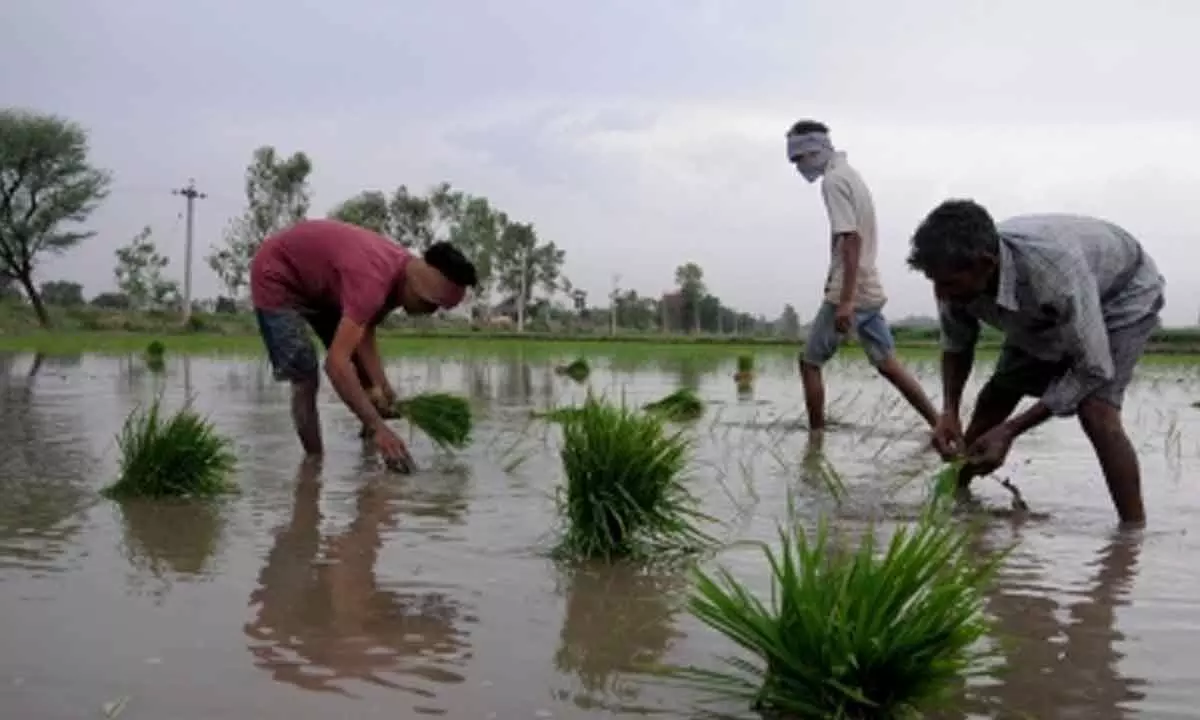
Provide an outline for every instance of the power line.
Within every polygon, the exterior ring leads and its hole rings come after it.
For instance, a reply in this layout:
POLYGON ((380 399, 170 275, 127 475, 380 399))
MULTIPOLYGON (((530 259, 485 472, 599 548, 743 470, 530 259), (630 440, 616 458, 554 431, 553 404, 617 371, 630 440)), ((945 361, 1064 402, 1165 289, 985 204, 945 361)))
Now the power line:
POLYGON ((172 194, 183 196, 186 200, 186 213, 184 290, 183 307, 183 322, 185 326, 190 320, 192 308, 191 296, 192 266, 192 254, 194 227, 194 204, 196 199, 207 199, 207 194, 196 190, 194 179, 189 178, 187 187, 172 190, 172 194))

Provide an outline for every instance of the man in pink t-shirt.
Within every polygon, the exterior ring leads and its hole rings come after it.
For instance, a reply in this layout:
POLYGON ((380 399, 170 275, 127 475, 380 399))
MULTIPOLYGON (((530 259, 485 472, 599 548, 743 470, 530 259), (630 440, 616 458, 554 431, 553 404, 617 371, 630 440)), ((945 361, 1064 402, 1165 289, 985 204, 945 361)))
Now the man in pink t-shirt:
POLYGON ((322 455, 323 449, 316 403, 319 378, 317 352, 307 332, 310 327, 326 347, 325 370, 339 396, 364 424, 364 434, 373 438, 386 460, 411 468, 412 461, 403 442, 383 421, 397 398, 384 373, 377 346, 374 328, 393 310, 401 306, 410 315, 428 315, 440 308, 453 308, 461 302, 467 288, 477 286, 476 268, 454 246, 444 242, 432 244, 420 258, 390 239, 360 227, 330 219, 304 220, 267 238, 258 249, 250 266, 250 288, 259 328, 277 379, 292 382, 292 415, 302 445, 309 456, 322 455))

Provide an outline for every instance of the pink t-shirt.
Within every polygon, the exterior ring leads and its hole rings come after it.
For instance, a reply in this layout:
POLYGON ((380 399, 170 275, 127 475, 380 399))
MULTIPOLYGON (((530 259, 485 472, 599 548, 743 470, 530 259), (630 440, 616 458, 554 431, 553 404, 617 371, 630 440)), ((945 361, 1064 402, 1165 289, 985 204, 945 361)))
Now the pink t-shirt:
POLYGON ((250 287, 252 302, 256 308, 266 310, 290 308, 309 313, 336 312, 364 326, 376 325, 399 304, 404 269, 411 258, 409 251, 394 241, 359 226, 330 219, 315 219, 302 221, 265 239, 252 260, 250 271, 250 287))

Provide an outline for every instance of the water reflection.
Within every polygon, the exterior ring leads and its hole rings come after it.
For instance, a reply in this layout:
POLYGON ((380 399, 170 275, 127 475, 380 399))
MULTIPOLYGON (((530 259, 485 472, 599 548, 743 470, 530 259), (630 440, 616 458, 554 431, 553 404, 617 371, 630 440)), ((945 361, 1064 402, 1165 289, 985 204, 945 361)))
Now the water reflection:
MULTIPOLYGON (((1117 720, 1135 715, 1128 705, 1144 698, 1145 680, 1123 676, 1117 667, 1124 655, 1116 647, 1126 637, 1115 628, 1117 607, 1127 606, 1143 542, 1141 533, 1115 532, 1087 566, 1095 569, 1069 602, 1059 603, 1049 587, 1066 583, 1041 578, 1042 567, 1026 555, 1013 554, 987 597, 987 610, 997 619, 998 631, 1005 648, 1006 664, 999 677, 1000 686, 986 689, 987 698, 971 709, 997 717, 1075 718, 1093 720, 1117 720)), ((980 541, 980 550, 993 553, 999 546, 985 535, 980 541)), ((1070 569, 1058 568, 1060 574, 1070 569)))
MULTIPOLYGON (((0 394, 0 499, 0 567, 12 566, 50 570, 62 570, 56 561, 72 544, 82 525, 84 513, 93 500, 87 486, 95 465, 84 436, 84 426, 77 411, 62 399, 37 388, 35 379, 28 371, 22 379, 7 378, 0 394)), ((40 354, 33 358, 30 367, 34 376, 43 365, 40 354)))
POLYGON ((472 400, 488 402, 492 399, 494 391, 491 378, 491 363, 482 361, 477 358, 472 357, 464 360, 464 376, 467 387, 466 391, 472 400))
POLYGON ((694 390, 699 390, 700 382, 703 376, 717 371, 727 358, 717 356, 701 354, 680 357, 676 366, 678 377, 678 387, 694 390))
POLYGON ((500 372, 501 378, 498 384, 498 395, 497 399, 501 405, 527 406, 531 404, 533 393, 532 370, 530 365, 525 359, 523 354, 519 354, 513 357, 507 357, 500 361, 502 366, 500 372))
POLYGON ((127 500, 120 503, 119 508, 123 529, 123 551, 135 572, 133 583, 136 588, 148 577, 154 579, 157 586, 149 592, 162 600, 175 580, 207 576, 221 547, 228 508, 223 501, 193 500, 127 500))
POLYGON ((578 681, 578 687, 556 693, 559 699, 571 702, 582 709, 605 708, 611 711, 635 711, 627 705, 639 696, 638 670, 661 663, 672 646, 683 635, 673 625, 686 584, 681 576, 660 574, 629 564, 588 563, 564 571, 566 606, 559 646, 553 658, 558 671, 572 674, 578 681))
MULTIPOLYGON (((437 695, 437 686, 463 683, 462 669, 469 654, 468 634, 460 625, 474 620, 448 590, 400 583, 383 586, 376 576, 376 562, 382 548, 384 528, 395 528, 397 513, 382 482, 365 479, 355 494, 355 515, 348 528, 332 537, 322 534, 320 500, 322 487, 319 464, 304 463, 297 479, 290 522, 278 530, 250 603, 257 606, 254 618, 243 627, 257 666, 270 672, 274 679, 310 691, 353 695, 345 681, 352 680, 409 692, 430 701, 437 695)), ((417 712, 438 713, 439 709, 423 706, 414 708, 417 712)))

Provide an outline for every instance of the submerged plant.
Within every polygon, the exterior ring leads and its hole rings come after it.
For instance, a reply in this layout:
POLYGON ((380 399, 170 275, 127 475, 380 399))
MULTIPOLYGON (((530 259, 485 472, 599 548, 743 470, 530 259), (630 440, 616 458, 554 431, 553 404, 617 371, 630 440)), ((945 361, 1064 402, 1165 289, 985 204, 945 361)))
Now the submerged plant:
POLYGON ((681 388, 654 402, 646 404, 643 408, 648 412, 653 413, 668 420, 676 422, 685 422, 697 419, 703 415, 705 407, 703 400, 691 388, 681 388))
POLYGON ((639 555, 657 550, 688 549, 710 540, 694 523, 699 519, 710 519, 696 509, 696 502, 683 483, 691 443, 680 433, 668 433, 660 419, 633 409, 604 402, 590 396, 575 412, 561 417, 563 436, 561 455, 567 484, 558 491, 558 505, 566 527, 558 547, 558 554, 578 558, 613 558, 639 555))
POLYGON ((229 440, 218 434, 212 424, 185 406, 172 415, 163 417, 160 398, 156 398, 145 411, 135 410, 129 414, 117 439, 120 456, 118 480, 102 491, 109 498, 150 497, 212 496, 234 490, 228 477, 236 465, 236 459, 229 440))
POLYGON ((395 408, 396 416, 404 419, 427 435, 437 446, 444 448, 462 448, 467 444, 472 428, 472 415, 470 405, 466 399, 449 393, 432 392, 414 395, 397 402, 395 408))
POLYGON ((901 527, 880 555, 874 531, 869 532, 856 552, 830 546, 827 522, 821 522, 811 542, 800 528, 779 529, 780 548, 762 547, 771 572, 770 604, 765 604, 722 568, 712 575, 701 572, 689 606, 697 617, 756 657, 758 662, 728 657, 732 671, 712 671, 690 668, 676 671, 682 679, 722 696, 746 699, 758 709, 786 718, 844 718, 848 720, 889 720, 908 717, 949 703, 964 677, 981 674, 995 650, 980 647, 991 627, 984 614, 984 590, 1002 556, 977 566, 968 554, 966 534, 927 513, 914 527, 901 527))
POLYGON ((583 382, 590 374, 590 367, 586 360, 582 358, 578 358, 566 366, 560 366, 556 368, 556 372, 566 376, 577 382, 583 382))

